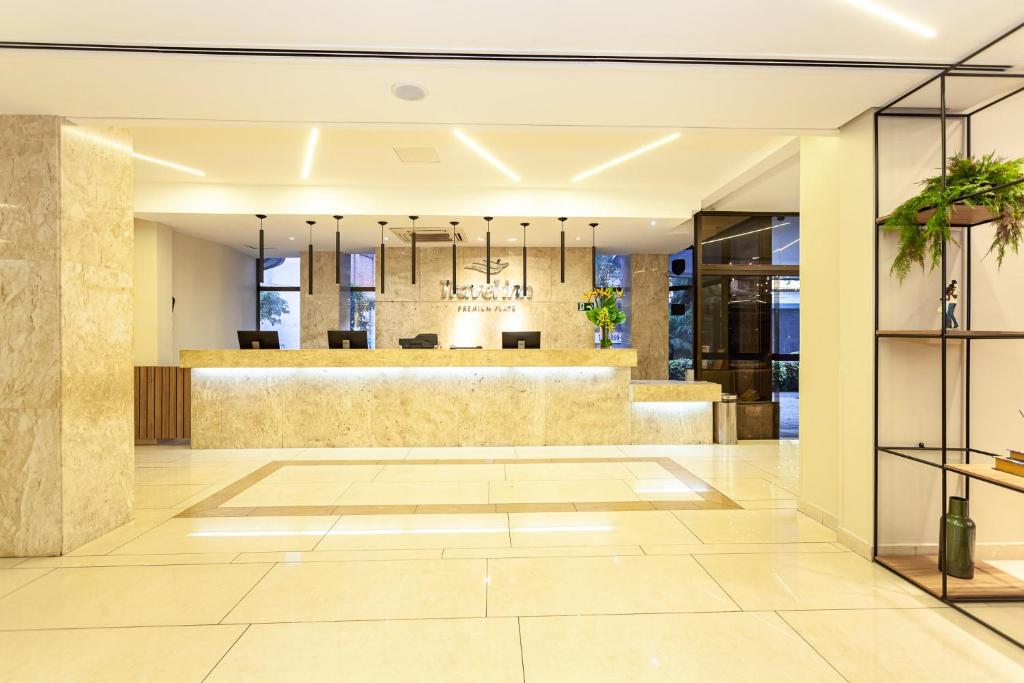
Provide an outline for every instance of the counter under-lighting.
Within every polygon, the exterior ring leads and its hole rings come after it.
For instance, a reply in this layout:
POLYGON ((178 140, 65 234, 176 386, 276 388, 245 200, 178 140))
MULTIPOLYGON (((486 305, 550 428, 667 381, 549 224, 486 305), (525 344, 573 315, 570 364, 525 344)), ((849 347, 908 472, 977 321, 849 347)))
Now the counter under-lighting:
POLYGON ((192 369, 191 396, 192 448, 272 448, 403 446, 498 446, 678 443, 709 443, 712 436, 711 401, 719 399, 720 387, 705 383, 631 383, 630 375, 638 360, 635 349, 580 349, 340 350, 314 349, 306 350, 185 350, 180 354, 180 366, 192 369))

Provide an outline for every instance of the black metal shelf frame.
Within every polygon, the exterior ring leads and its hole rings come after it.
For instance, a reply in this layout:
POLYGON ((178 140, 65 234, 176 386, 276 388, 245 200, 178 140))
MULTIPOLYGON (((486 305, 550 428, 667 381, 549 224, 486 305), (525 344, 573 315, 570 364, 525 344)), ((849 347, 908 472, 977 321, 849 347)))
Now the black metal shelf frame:
MULTIPOLYGON (((947 169, 947 119, 963 120, 966 154, 971 155, 972 116, 1024 93, 1024 73, 987 74, 964 70, 968 62, 1024 28, 1022 22, 877 110, 873 121, 875 266, 874 270, 875 326, 874 355, 874 500, 873 559, 890 571, 913 583, 910 577, 879 560, 877 553, 879 542, 879 463, 882 455, 895 456, 914 464, 940 470, 942 507, 933 518, 938 519, 944 515, 948 497, 948 473, 964 477, 965 496, 969 497, 972 475, 948 469, 951 454, 957 454, 964 464, 970 464, 972 455, 994 457, 998 455, 971 446, 971 368, 972 340, 1024 340, 1024 331, 971 331, 971 227, 980 223, 955 227, 962 229, 966 274, 963 300, 965 328, 951 332, 943 314, 941 330, 881 330, 880 325, 880 238, 883 228, 880 203, 880 120, 884 117, 912 117, 938 120, 941 152, 940 162, 942 183, 945 188, 947 169), (941 347, 941 443, 937 446, 903 446, 879 443, 879 351, 884 341, 937 340, 941 347), (991 100, 978 103, 963 111, 950 112, 947 102, 947 82, 951 79, 975 77, 1021 79, 1022 86, 991 100), (947 428, 950 418, 947 397, 947 350, 951 342, 964 344, 963 407, 963 447, 948 444, 947 428), (901 102, 935 82, 939 85, 939 107, 937 111, 894 110, 901 102), (926 453, 939 454, 933 461, 920 456, 926 453)), ((992 596, 950 596, 948 575, 942 570, 940 600, 1022 648, 1024 643, 979 616, 964 609, 956 603, 1024 601, 1024 589, 1020 597, 992 596)), ((944 243, 940 260, 941 278, 940 301, 944 301, 944 289, 948 274, 947 252, 944 243)), ((1002 186, 963 196, 961 201, 1003 188, 1002 186)), ((941 524, 939 544, 943 548, 945 541, 945 526, 941 524)), ((989 480, 984 483, 999 485, 989 480)), ((1008 485, 1005 489, 1017 491, 1008 485)))

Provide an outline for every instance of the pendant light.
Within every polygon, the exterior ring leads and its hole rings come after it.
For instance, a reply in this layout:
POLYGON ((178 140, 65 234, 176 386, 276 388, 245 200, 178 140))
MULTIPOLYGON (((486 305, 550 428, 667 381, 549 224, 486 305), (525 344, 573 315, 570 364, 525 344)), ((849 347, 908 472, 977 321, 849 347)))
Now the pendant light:
POLYGON ((258 278, 258 283, 262 284, 265 272, 264 267, 265 260, 264 251, 264 237, 263 220, 267 218, 267 216, 263 214, 256 214, 255 216, 260 220, 259 237, 258 278))
POLYGON ((452 287, 453 289, 457 287, 457 251, 456 236, 457 226, 459 225, 459 221, 451 221, 450 224, 452 227, 452 287))
POLYGON ((528 222, 524 222, 520 224, 523 229, 522 261, 522 293, 525 298, 527 283, 527 247, 526 240, 527 228, 530 224, 528 222))
POLYGON ((333 217, 336 221, 335 262, 336 260, 336 284, 340 286, 341 284, 341 260, 340 237, 340 222, 344 217, 340 215, 334 215, 333 217))
POLYGON ((565 231, 564 227, 567 217, 559 217, 558 220, 561 224, 560 241, 560 282, 564 284, 565 282, 565 231))
POLYGON ((596 253, 596 229, 599 224, 595 222, 588 224, 592 229, 592 248, 591 252, 592 270, 592 287, 596 289, 598 285, 597 280, 596 253))
POLYGON ((411 247, 412 245, 411 254, 411 284, 416 284, 416 224, 415 226, 416 220, 420 217, 416 216, 409 216, 409 218, 412 222, 411 247))
POLYGON ((378 221, 381 231, 380 254, 380 292, 381 294, 385 293, 385 246, 384 229, 387 224, 387 221, 378 221))
POLYGON ((486 283, 490 284, 491 280, 491 240, 490 223, 493 219, 493 217, 483 217, 487 224, 485 250, 486 274, 486 283))
POLYGON ((312 229, 316 222, 312 220, 307 220, 306 222, 309 227, 308 261, 307 275, 308 279, 308 295, 314 295, 313 274, 314 271, 313 264, 314 253, 312 239, 312 229))

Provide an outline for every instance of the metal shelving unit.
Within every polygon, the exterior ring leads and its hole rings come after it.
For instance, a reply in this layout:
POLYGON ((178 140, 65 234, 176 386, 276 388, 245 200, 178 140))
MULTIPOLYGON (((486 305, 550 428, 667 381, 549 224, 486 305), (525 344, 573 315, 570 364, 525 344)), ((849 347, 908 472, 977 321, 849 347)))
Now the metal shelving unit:
MULTIPOLYGON (((948 499, 948 478, 962 477, 964 495, 970 499, 972 480, 1024 494, 1024 478, 1002 473, 971 460, 973 456, 998 457, 994 454, 971 446, 971 375, 973 342, 983 340, 1012 343, 1024 339, 1024 331, 1004 330, 975 330, 971 328, 971 266, 972 228, 991 222, 991 218, 967 210, 950 224, 962 244, 966 271, 960 294, 965 328, 949 329, 944 314, 940 329, 880 329, 880 238, 886 217, 880 215, 880 120, 885 117, 911 117, 925 121, 933 119, 940 137, 942 182, 946 184, 948 120, 963 121, 965 152, 971 155, 972 116, 1024 93, 1024 72, 1006 67, 1002 74, 979 74, 964 71, 970 60, 995 47, 1002 45, 1012 36, 1018 41, 1024 33, 1023 22, 875 112, 874 118, 875 284, 874 507, 874 560, 1022 648, 1021 633, 1009 634, 967 609, 969 603, 1024 602, 1024 581, 982 561, 977 561, 974 580, 958 579, 939 569, 935 555, 876 555, 879 544, 879 474, 881 457, 897 457, 915 467, 932 468, 941 479, 941 508, 929 517, 937 522, 944 515, 948 499), (940 346, 941 416, 941 443, 937 446, 881 444, 879 440, 879 383, 879 352, 886 343, 916 343, 940 346), (947 104, 947 84, 974 77, 1007 79, 1008 90, 960 111, 951 111, 947 104), (962 382, 963 414, 951 415, 948 398, 949 372, 947 361, 951 346, 962 354, 965 371, 957 380, 962 382), (937 83, 939 94, 938 110, 908 109, 907 100, 937 83), (962 420, 963 432, 962 446, 949 444, 948 429, 951 419, 962 420)), ((946 244, 942 247, 939 301, 945 302, 944 289, 949 277, 946 244)), ((945 544, 945 525, 939 525, 939 548, 945 544)), ((959 198, 969 199, 983 192, 959 198)))

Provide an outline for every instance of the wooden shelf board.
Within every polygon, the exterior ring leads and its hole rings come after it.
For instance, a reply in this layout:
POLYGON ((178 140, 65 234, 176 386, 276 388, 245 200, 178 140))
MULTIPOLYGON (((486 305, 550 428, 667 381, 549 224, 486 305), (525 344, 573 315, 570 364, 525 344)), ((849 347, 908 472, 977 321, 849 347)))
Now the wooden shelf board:
MULTIPOLYGON (((1024 331, 963 330, 958 328, 947 331, 946 338, 955 339, 1024 339, 1024 331)), ((875 334, 879 337, 941 339, 941 330, 877 330, 875 334)))
POLYGON ((1024 477, 997 470, 986 464, 947 464, 946 469, 975 478, 1008 487, 1024 493, 1024 477))
MULTIPOLYGON (((985 224, 995 220, 999 217, 993 213, 985 206, 969 206, 960 204, 952 207, 949 223, 950 227, 967 228, 985 224)), ((918 212, 916 224, 924 226, 934 213, 936 209, 925 209, 918 212)), ((890 219, 891 213, 875 220, 877 225, 882 226, 890 219)))
MULTIPOLYGON (((1019 597, 1024 601, 1024 581, 982 561, 976 561, 974 578, 968 580, 949 576, 947 580, 947 594, 950 599, 966 599, 1019 597)), ((907 555, 899 556, 877 557, 879 562, 899 573, 924 590, 937 597, 941 595, 942 576, 937 565, 937 555, 907 555)))

